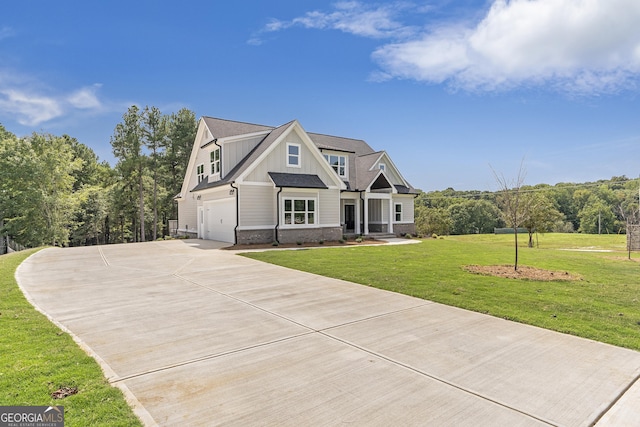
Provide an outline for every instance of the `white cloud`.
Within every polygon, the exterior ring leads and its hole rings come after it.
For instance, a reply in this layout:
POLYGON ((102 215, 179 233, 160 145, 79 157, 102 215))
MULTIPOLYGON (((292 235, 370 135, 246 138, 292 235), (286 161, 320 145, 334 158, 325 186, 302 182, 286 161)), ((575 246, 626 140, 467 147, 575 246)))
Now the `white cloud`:
POLYGON ((13 89, 0 89, 0 112, 10 116, 15 116, 19 123, 25 125, 35 125, 50 120, 63 114, 63 109, 59 102, 52 98, 28 93, 13 89))
POLYGON ((0 40, 14 36, 15 32, 14 31, 11 27, 3 26, 4 27, 0 27, 0 40))
MULTIPOLYGON (((376 38, 405 37, 414 32, 415 28, 406 26, 397 20, 398 14, 402 11, 410 7, 410 5, 400 2, 382 5, 361 3, 357 1, 346 1, 334 4, 331 12, 316 11, 308 12, 304 15, 288 21, 273 19, 265 26, 261 33, 278 32, 293 27, 301 27, 309 29, 330 29, 365 37, 376 38)), ((250 44, 259 45, 258 38, 254 37, 249 40, 250 44)))
POLYGON ((71 106, 81 109, 95 109, 101 107, 101 102, 97 99, 96 91, 102 86, 99 84, 95 84, 92 86, 83 88, 74 92, 69 96, 68 95, 67 100, 71 106))
POLYGON ((640 1, 633 0, 496 0, 482 20, 475 25, 462 25, 446 24, 412 40, 393 43, 382 46, 373 53, 374 60, 380 64, 383 72, 375 74, 377 78, 405 78, 435 83, 447 83, 456 88, 471 90, 492 90, 544 84, 561 91, 588 94, 611 92, 634 86, 640 73, 640 1))
POLYGON ((98 98, 96 93, 101 85, 95 85, 78 89, 68 94, 53 94, 40 83, 12 73, 0 70, 0 115, 12 118, 22 125, 33 126, 79 111, 98 111, 102 110, 102 104, 98 98))

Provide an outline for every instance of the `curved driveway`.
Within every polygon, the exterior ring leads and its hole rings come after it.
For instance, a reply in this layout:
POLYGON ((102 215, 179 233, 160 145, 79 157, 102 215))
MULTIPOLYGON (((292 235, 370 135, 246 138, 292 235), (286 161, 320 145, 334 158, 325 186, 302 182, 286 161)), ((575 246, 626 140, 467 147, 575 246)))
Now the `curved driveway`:
POLYGON ((397 294, 258 262, 218 249, 222 244, 201 240, 173 241, 43 250, 28 258, 17 270, 18 283, 33 304, 73 335, 99 360, 109 381, 124 390, 140 417, 149 425, 385 426, 520 426, 553 425, 576 426, 635 425, 640 418, 640 353, 397 294))

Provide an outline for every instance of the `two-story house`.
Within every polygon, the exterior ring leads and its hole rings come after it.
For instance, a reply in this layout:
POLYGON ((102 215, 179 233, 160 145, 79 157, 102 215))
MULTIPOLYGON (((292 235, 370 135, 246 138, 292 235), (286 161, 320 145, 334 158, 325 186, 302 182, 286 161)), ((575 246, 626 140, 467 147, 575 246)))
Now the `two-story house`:
POLYGON ((279 242, 284 243, 339 240, 345 235, 373 235, 380 233, 399 235, 415 234, 414 213, 414 189, 403 177, 386 152, 373 150, 365 141, 306 132, 296 120, 277 127, 251 124, 208 117, 203 117, 200 121, 180 194, 175 197, 178 203, 178 233, 189 236, 238 244, 279 242))

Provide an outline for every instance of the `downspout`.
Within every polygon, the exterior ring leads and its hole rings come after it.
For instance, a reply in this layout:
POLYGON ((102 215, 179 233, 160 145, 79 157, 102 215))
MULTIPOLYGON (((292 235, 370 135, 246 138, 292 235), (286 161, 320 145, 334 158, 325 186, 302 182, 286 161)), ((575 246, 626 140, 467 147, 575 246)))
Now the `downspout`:
MULTIPOLYGON (((213 144, 220 148, 220 179, 223 179, 224 177, 223 170, 222 151, 222 146, 217 143, 218 139, 214 137, 213 144)), ((237 187, 232 187, 235 188, 237 187)))
POLYGON ((360 223, 360 218, 358 218, 359 223, 358 226, 358 231, 360 231, 360 233, 358 234, 364 235, 364 219, 365 211, 364 207, 365 201, 362 196, 363 191, 359 191, 359 195, 361 202, 361 210, 360 208, 362 219, 362 223, 360 223))
MULTIPOLYGON (((230 183, 231 188, 233 188, 235 193, 236 205, 236 225, 234 228, 234 245, 238 245, 237 238, 237 230, 239 226, 239 191, 238 187, 234 187, 235 181, 234 181, 230 183)), ((222 168, 221 171, 222 173, 222 168)))
POLYGON ((275 241, 279 243, 279 235, 278 230, 279 232, 280 206, 280 194, 282 191, 283 187, 279 187, 279 189, 276 195, 277 216, 276 220, 275 233, 275 241))

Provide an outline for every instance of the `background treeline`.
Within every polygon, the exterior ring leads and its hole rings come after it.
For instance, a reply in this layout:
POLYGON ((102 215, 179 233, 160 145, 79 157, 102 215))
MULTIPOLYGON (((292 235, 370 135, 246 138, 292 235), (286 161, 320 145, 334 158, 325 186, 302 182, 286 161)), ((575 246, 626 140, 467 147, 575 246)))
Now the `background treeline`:
MULTIPOLYGON (((167 115, 155 107, 140 108, 131 106, 116 126, 110 141, 117 162, 114 167, 98 159, 93 150, 72 137, 37 133, 19 139, 0 124, 0 236, 6 236, 19 245, 29 247, 44 245, 73 246, 153 240, 169 235, 168 219, 177 219, 177 206, 173 198, 179 193, 197 129, 196 115, 187 108, 167 115)), ((595 183, 518 186, 516 202, 520 227, 539 232, 625 233, 627 223, 638 223, 639 210, 638 195, 640 180, 622 176, 595 183)), ((505 189, 496 192, 458 191, 451 188, 442 191, 420 192, 415 201, 415 220, 418 232, 421 236, 456 234, 492 233, 496 227, 506 227, 506 200, 513 206, 514 197, 505 189)))
POLYGON ((43 245, 74 246, 139 241, 160 238, 168 234, 167 219, 178 219, 174 197, 179 192, 188 162, 197 127, 195 114, 187 108, 165 116, 155 107, 140 108, 133 106, 124 114, 122 122, 117 125, 110 140, 117 163, 113 168, 105 161, 100 161, 92 149, 67 135, 59 136, 37 133, 19 139, 0 124, 0 236, 6 236, 19 245, 30 247, 43 245))
MULTIPOLYGON (((542 184, 531 186, 522 186, 518 188, 522 222, 519 227, 526 228, 531 231, 546 232, 617 233, 625 233, 627 221, 637 224, 640 180, 621 176, 595 182, 578 184, 570 183, 560 183, 553 186, 542 184)), ((504 220, 504 190, 493 192, 467 191, 457 191, 450 188, 444 191, 422 192, 415 199, 417 232, 421 235, 438 235, 484 233, 492 233, 494 228, 509 227, 504 220)))

